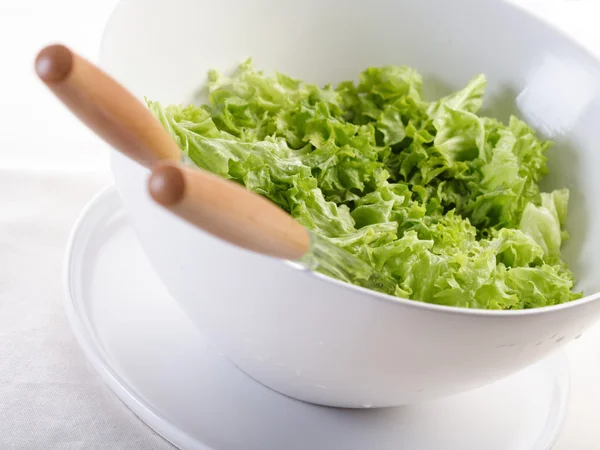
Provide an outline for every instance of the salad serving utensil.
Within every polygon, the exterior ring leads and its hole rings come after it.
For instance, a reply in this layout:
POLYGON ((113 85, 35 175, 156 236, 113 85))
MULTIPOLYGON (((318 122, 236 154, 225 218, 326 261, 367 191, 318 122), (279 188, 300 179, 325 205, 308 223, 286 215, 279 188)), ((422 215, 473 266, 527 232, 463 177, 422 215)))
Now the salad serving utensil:
POLYGON ((394 281, 354 255, 330 242, 325 238, 308 230, 275 204, 237 183, 221 178, 199 168, 187 166, 181 163, 184 155, 176 143, 146 107, 130 92, 102 70, 64 46, 52 45, 41 50, 36 59, 35 66, 38 76, 59 99, 85 124, 100 137, 116 149, 145 167, 153 169, 148 186, 151 195, 157 202, 185 220, 213 235, 242 248, 276 258, 298 262, 305 267, 363 287, 393 295, 396 289, 394 281))

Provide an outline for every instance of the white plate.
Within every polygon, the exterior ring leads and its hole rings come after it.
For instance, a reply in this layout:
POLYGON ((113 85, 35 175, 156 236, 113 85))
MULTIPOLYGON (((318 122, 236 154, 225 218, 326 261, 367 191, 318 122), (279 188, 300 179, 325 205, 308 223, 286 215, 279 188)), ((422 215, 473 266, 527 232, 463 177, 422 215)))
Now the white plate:
MULTIPOLYGON (((175 445, 183 449, 251 450, 258 449, 314 450, 340 448, 346 450, 388 450, 547 450, 555 442, 565 417, 569 378, 565 356, 559 354, 505 380, 472 392, 416 406, 377 410, 344 410, 309 405, 277 394, 246 376, 221 355, 192 324, 169 295, 150 267, 128 222, 117 193, 111 188, 98 195, 84 211, 72 234, 66 260, 67 311, 75 334, 89 359, 108 385, 142 420, 175 445)), ((198 284, 198 299, 202 299, 202 286, 198 284)))

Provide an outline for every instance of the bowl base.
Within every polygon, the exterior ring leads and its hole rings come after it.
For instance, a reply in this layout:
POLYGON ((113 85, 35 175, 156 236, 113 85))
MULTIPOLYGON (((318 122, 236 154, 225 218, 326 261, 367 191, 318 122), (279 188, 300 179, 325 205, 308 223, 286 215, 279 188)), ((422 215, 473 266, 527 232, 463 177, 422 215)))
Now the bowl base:
POLYGON ((564 419, 568 395, 569 379, 565 356, 559 354, 495 384, 467 393, 432 402, 399 408, 348 410, 311 405, 280 395, 251 379, 229 362, 194 326, 170 296, 153 271, 128 223, 117 193, 111 188, 98 195, 85 210, 72 233, 66 261, 67 310, 75 334, 88 358, 107 384, 135 414, 175 446, 185 449, 312 449, 343 448, 347 450, 371 448, 386 449, 476 450, 549 449, 556 440, 564 419))

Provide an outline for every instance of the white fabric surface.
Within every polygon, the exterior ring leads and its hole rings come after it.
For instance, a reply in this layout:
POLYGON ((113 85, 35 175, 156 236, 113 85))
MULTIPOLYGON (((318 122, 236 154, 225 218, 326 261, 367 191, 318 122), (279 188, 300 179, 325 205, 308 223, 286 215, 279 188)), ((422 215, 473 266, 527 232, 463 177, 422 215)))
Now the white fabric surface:
MULTIPOLYGON (((35 52, 47 42, 63 41, 88 57, 95 59, 104 23, 117 0, 20 0, 0 3, 0 50, 3 60, 0 90, 0 449, 167 449, 172 447, 141 423, 102 383, 84 357, 73 337, 63 311, 62 260, 68 233, 84 204, 103 186, 110 182, 106 149, 56 102, 35 79, 31 68, 35 52)), ((600 429, 596 423, 600 413, 600 330, 598 326, 568 348, 573 380, 569 414, 565 428, 555 450, 590 450, 600 448, 600 429)), ((600 29, 595 29, 600 6, 597 0, 513 0, 530 6, 574 34, 593 50, 600 53, 600 29)))
POLYGON ((0 449, 164 449, 173 448, 133 416, 104 385, 84 357, 70 330, 63 308, 62 264, 65 246, 69 231, 81 209, 94 193, 109 181, 107 176, 82 173, 68 175, 36 171, 1 170, 0 175, 0 281, 0 449))

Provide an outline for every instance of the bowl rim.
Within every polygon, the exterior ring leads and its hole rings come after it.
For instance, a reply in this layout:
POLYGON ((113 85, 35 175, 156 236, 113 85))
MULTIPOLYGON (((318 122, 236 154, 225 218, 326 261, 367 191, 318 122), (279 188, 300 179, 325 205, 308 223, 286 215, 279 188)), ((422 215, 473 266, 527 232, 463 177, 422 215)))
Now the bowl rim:
MULTIPOLYGON (((363 297, 416 309, 453 315, 496 318, 502 318, 547 315, 567 309, 582 307, 600 298, 600 292, 584 296, 583 298, 560 304, 527 309, 513 310, 504 310, 482 309, 443 305, 416 300, 412 300, 375 291, 332 278, 303 267, 292 261, 283 260, 281 263, 305 276, 313 278, 321 282, 335 285, 342 289, 349 290, 361 293, 363 297)), ((517 13, 525 15, 545 26, 577 48, 591 60, 600 66, 600 55, 594 55, 587 46, 583 45, 571 35, 544 17, 536 14, 519 4, 507 1, 496 1, 505 7, 511 9, 517 13)), ((117 15, 127 0, 119 0, 112 10, 103 28, 97 57, 99 66, 104 69, 104 56, 106 52, 107 37, 111 27, 117 15)), ((116 151, 111 145, 111 166, 112 168, 116 151)))

